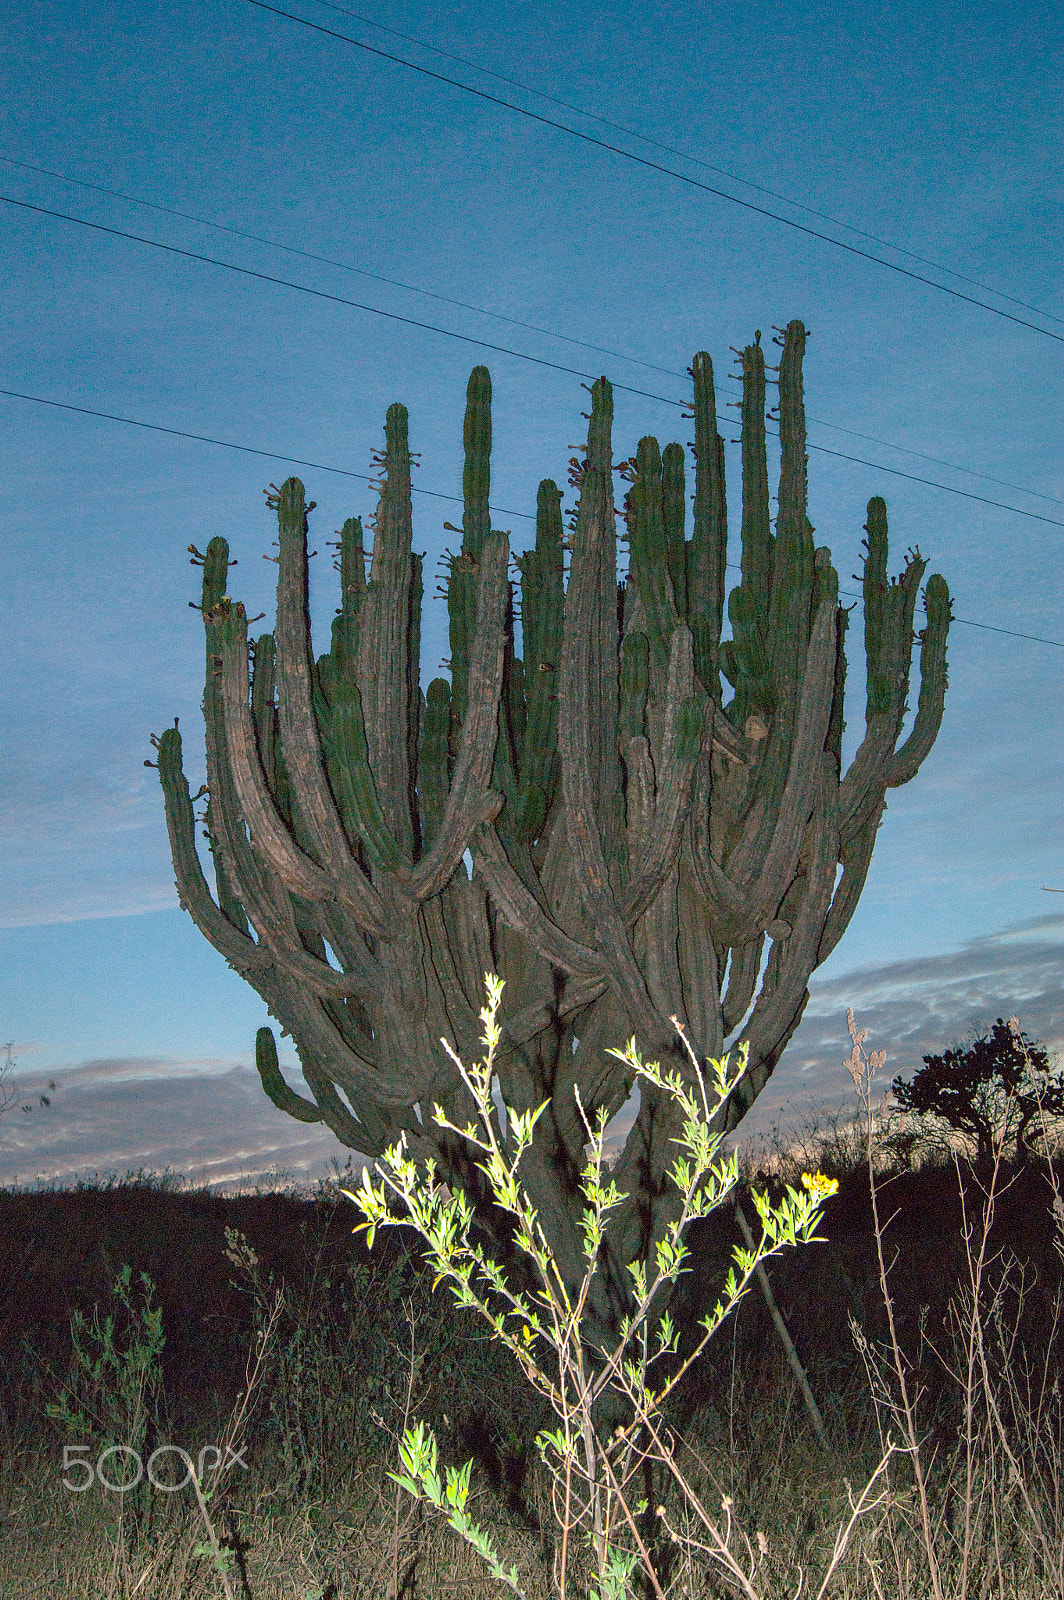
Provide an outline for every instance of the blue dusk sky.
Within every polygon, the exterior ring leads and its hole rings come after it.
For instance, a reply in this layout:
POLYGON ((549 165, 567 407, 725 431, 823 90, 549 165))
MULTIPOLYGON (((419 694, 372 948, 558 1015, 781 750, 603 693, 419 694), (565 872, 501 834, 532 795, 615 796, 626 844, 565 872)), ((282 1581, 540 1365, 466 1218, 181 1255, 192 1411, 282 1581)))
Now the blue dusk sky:
MULTIPOLYGON (((244 0, 45 1, 4 12, 0 66, 2 582, 5 660, 0 777, 0 1032, 27 1104, 53 1079, 52 1106, 0 1119, 0 1183, 167 1166, 214 1183, 278 1168, 309 1177, 345 1154, 330 1135, 289 1121, 264 1098, 252 1065, 254 1034, 267 1012, 178 908, 150 739, 179 717, 193 789, 202 781, 202 632, 186 547, 223 532, 239 562, 229 586, 252 614, 273 611, 265 486, 297 471, 315 501, 312 611, 320 649, 337 593, 324 542, 348 515, 373 513, 372 460, 391 401, 407 404, 418 469, 414 540, 432 574, 460 512, 462 408, 469 368, 484 361, 494 381, 493 517, 519 551, 531 540, 538 480, 565 477, 592 378, 614 381, 618 460, 646 434, 687 442, 687 366, 699 348, 714 357, 721 405, 735 398, 731 350, 799 316, 807 326, 810 516, 855 601, 867 499, 887 498, 895 573, 916 544, 955 595, 945 719, 939 741, 914 782, 891 793, 863 900, 838 950, 814 978, 808 1012, 757 1112, 845 1099, 848 1005, 896 1072, 1011 1013, 1054 1051, 1064 1045, 1064 896, 1062 792, 1062 540, 1059 11, 1048 4, 760 4, 698 8, 535 0, 511 7, 387 0, 366 14, 312 0, 273 9, 244 0)), ((860 607, 849 635, 848 751, 863 728, 860 607)), ((447 653, 444 603, 428 599, 423 633, 426 681, 447 653)), ((732 530, 740 523, 738 448, 725 424, 732 530)))

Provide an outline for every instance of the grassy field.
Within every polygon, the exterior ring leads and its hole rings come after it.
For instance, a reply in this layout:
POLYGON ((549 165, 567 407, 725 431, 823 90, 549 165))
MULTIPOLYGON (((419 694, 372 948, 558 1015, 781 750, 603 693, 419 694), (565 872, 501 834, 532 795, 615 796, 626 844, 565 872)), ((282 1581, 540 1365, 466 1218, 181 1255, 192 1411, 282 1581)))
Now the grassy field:
MULTIPOLYGON (((141 1177, 71 1191, 0 1192, 0 1450, 0 1595, 11 1600, 89 1600, 239 1595, 249 1600, 395 1600, 502 1592, 472 1550, 435 1514, 389 1481, 403 1427, 422 1419, 435 1428, 443 1461, 473 1461, 471 1507, 530 1597, 553 1595, 557 1532, 533 1436, 548 1421, 508 1355, 432 1284, 415 1250, 387 1236, 367 1255, 349 1202, 325 1184, 314 1197, 272 1193, 224 1198, 141 1177), (175 1445, 201 1464, 202 1504, 188 1478, 175 1445), (153 1483, 129 1482, 154 1451, 153 1483)), ((822 1592, 843 1597, 1042 1600, 1064 1597, 1064 1338, 1059 1323, 1064 1272, 1064 1161, 1043 1157, 986 1170, 896 1141, 877 1153, 878 1242, 860 1133, 839 1125, 806 1134, 801 1148, 748 1155, 743 1183, 772 1190, 811 1167, 839 1180, 818 1242, 770 1264, 771 1301, 756 1287, 744 1298, 683 1390, 670 1418, 691 1499, 651 1482, 661 1592, 677 1596, 817 1596, 847 1526, 851 1535, 822 1592), (861 1501, 889 1443, 896 1447, 861 1501), (732 1564, 713 1550, 725 1537, 732 1564)), ((692 1234, 695 1268, 684 1281, 695 1314, 715 1301, 731 1247, 742 1239, 730 1205, 692 1234)), ((587 1594, 591 1576, 569 1562, 570 1595, 587 1594)))

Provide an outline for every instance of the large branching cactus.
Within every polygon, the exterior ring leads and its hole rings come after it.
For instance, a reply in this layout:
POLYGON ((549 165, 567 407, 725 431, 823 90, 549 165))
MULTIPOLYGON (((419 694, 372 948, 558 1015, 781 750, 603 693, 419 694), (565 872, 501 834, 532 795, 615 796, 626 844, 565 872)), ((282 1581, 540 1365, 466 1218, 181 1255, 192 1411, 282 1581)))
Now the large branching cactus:
MULTIPOLYGON (((613 466, 611 385, 593 384, 586 448, 570 462, 579 505, 567 533, 555 482, 539 485, 536 539, 510 582, 508 538, 489 524, 490 375, 475 368, 467 390, 462 548, 447 559, 451 673, 420 690, 421 557, 413 555, 407 410, 390 407, 368 578, 359 519, 340 531, 341 600, 328 653, 314 660, 308 618, 308 511, 301 482, 289 478, 272 498, 280 527, 276 630, 249 643, 244 607, 227 596, 228 544, 215 537, 203 557, 202 613, 206 632, 206 824, 217 890, 212 896, 201 864, 176 724, 156 742, 179 897, 206 937, 255 988, 296 1045, 311 1100, 284 1083, 270 1030, 258 1033, 257 1062, 267 1094, 289 1115, 326 1124, 344 1144, 372 1158, 399 1139, 475 1191, 478 1176, 461 1141, 434 1128, 434 1102, 462 1127, 473 1110, 443 1039, 473 1059, 486 970, 505 977, 501 1096, 520 1110, 550 1101, 522 1170, 562 1270, 580 1276, 584 1118, 621 1109, 633 1085, 608 1047, 635 1035, 641 1048, 689 1071, 675 1023, 703 1058, 718 1057, 737 1028, 749 1047, 749 1071, 722 1114, 730 1130, 762 1091, 803 1013, 810 974, 837 944, 859 901, 888 789, 911 780, 936 739, 943 708, 950 599, 941 576, 926 583, 918 712, 904 743, 915 605, 926 562, 913 552, 900 578, 888 581, 885 502, 869 502, 864 577, 867 731, 845 776, 841 771, 847 611, 839 605, 837 576, 808 519, 802 369, 806 330, 797 320, 786 328, 778 374, 782 466, 773 532, 766 453, 765 360, 759 338, 742 352, 742 581, 726 596, 727 512, 712 363, 704 352, 693 360, 694 522, 687 536, 688 475, 682 446, 643 438, 633 459, 613 466), (628 574, 618 583, 614 471, 627 479, 628 574)), ((615 1217, 608 1253, 616 1306, 624 1303, 624 1265, 660 1234, 667 1206, 671 1104, 646 1089, 614 1174, 629 1198, 615 1217)))

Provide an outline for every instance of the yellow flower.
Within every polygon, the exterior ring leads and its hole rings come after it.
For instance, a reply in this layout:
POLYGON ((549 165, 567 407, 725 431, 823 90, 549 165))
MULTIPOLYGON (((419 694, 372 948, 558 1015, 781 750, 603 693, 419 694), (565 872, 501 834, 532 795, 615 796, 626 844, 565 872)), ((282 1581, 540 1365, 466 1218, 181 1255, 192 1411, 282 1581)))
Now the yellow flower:
POLYGON ((838 1181, 827 1177, 819 1171, 813 1174, 802 1172, 801 1181, 805 1189, 819 1201, 835 1194, 838 1189, 838 1181))

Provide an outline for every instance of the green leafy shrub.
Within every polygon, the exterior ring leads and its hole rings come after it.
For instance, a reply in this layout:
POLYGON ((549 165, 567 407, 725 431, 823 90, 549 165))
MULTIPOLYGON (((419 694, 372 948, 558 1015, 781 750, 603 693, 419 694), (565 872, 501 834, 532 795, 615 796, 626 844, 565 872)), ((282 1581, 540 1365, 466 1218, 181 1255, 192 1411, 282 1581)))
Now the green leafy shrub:
MULTIPOLYGON (((790 1245, 815 1239, 823 1201, 838 1188, 834 1180, 804 1173, 800 1188, 788 1186, 776 1206, 756 1191, 752 1196, 761 1225, 760 1241, 751 1248, 736 1246, 720 1300, 699 1322, 700 1335, 687 1355, 679 1352, 680 1330, 669 1311, 670 1296, 691 1255, 683 1238, 689 1224, 721 1208, 737 1183, 737 1157, 722 1155, 713 1122, 745 1070, 745 1051, 737 1071, 725 1060, 709 1062, 710 1083, 694 1052, 689 1050, 690 1076, 641 1060, 634 1037, 618 1056, 638 1078, 672 1096, 685 1117, 670 1175, 680 1203, 645 1259, 631 1263, 632 1301, 612 1348, 594 1344, 588 1306, 609 1217, 626 1199, 605 1172, 604 1148, 608 1114, 603 1108, 592 1126, 575 1091, 589 1144, 582 1180, 585 1273, 574 1293, 567 1284, 517 1170, 549 1101, 524 1113, 504 1104, 505 1134, 491 1096, 503 982, 489 973, 483 1020, 484 1060, 468 1068, 450 1051, 480 1121, 459 1128, 435 1105, 434 1120, 477 1151, 497 1205, 513 1218, 515 1246, 530 1270, 531 1290, 519 1286, 471 1235, 476 1215, 467 1197, 440 1182, 432 1159, 421 1167, 407 1155, 404 1137, 376 1164, 377 1184, 366 1167, 359 1190, 345 1191, 360 1211, 370 1247, 379 1228, 411 1225, 422 1238, 438 1281, 447 1280, 458 1306, 477 1311, 516 1360, 529 1384, 551 1403, 558 1426, 540 1430, 535 1444, 553 1482, 552 1505, 562 1534, 555 1571, 558 1593, 565 1596, 570 1547, 583 1537, 597 1573, 591 1600, 623 1600, 638 1570, 659 1596, 657 1543, 682 1539, 660 1504, 652 1517, 636 1486, 649 1483, 648 1465, 680 1489, 701 1523, 699 1551, 734 1576, 741 1568, 731 1546, 730 1501, 721 1520, 704 1512, 683 1477, 663 1411, 666 1401, 747 1289, 759 1265, 790 1245)), ((421 1421, 405 1428, 400 1445, 401 1471, 389 1476, 414 1499, 431 1502, 483 1558, 495 1579, 521 1595, 516 1567, 504 1567, 493 1540, 469 1516, 470 1464, 440 1472, 435 1434, 421 1421)))

